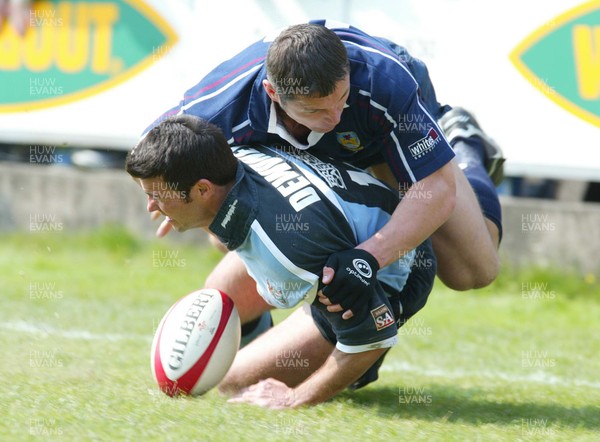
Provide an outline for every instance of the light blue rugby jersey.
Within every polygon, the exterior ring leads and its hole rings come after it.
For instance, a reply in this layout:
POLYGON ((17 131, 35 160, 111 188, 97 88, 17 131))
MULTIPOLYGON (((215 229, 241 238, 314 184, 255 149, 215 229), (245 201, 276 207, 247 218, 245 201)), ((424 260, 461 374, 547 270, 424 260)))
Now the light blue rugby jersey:
MULTIPOLYGON (((387 222, 398 203, 397 193, 365 172, 329 159, 323 160, 305 151, 290 149, 286 151, 262 146, 233 148, 234 153, 240 161, 234 185, 209 228, 228 248, 238 253, 256 283, 259 294, 271 305, 277 308, 291 308, 303 301, 313 303, 324 264, 332 253, 352 248, 373 235, 387 222)), ((401 291, 407 279, 415 251, 378 271, 378 279, 388 294, 401 291)), ((389 333, 396 334, 395 327, 390 327, 389 333)))

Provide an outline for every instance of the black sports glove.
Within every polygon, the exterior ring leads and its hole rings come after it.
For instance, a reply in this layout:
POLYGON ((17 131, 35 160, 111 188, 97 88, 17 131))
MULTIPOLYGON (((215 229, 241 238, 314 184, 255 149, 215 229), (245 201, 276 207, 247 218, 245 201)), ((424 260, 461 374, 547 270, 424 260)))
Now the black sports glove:
POLYGON ((362 249, 352 249, 332 254, 324 265, 333 269, 335 273, 331 282, 326 285, 321 284, 323 294, 334 304, 340 304, 346 312, 349 308, 357 318, 362 316, 368 308, 368 302, 375 292, 379 283, 376 278, 379 265, 374 256, 362 249))

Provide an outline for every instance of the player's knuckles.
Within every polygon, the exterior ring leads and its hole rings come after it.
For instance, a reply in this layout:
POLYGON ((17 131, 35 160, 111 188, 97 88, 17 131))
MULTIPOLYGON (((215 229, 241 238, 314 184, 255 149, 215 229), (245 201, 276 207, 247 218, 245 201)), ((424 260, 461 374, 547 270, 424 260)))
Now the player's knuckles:
POLYGON ((335 299, 336 295, 336 293, 339 293, 339 290, 337 286, 327 285, 329 286, 324 287, 322 290, 323 295, 331 300, 335 299))
POLYGON ((262 381, 257 384, 256 383, 256 387, 254 391, 255 395, 259 397, 271 397, 272 393, 272 388, 273 390, 271 383, 270 383, 266 381, 262 381))
POLYGON ((334 304, 327 298, 325 297, 320 297, 319 300, 323 305, 330 306, 334 304))
POLYGON ((331 282, 331 283, 323 288, 323 293, 331 299, 332 297, 337 296, 343 296, 344 293, 348 291, 350 287, 346 281, 339 279, 335 280, 331 282))
POLYGON ((356 306, 356 300, 348 300, 350 301, 345 301, 340 303, 339 305, 341 306, 340 311, 343 310, 347 310, 351 309, 356 306))
POLYGON ((354 296, 351 294, 352 292, 346 289, 342 289, 332 294, 329 296, 329 300, 334 304, 341 304, 343 305, 348 303, 349 302, 353 302, 354 296))

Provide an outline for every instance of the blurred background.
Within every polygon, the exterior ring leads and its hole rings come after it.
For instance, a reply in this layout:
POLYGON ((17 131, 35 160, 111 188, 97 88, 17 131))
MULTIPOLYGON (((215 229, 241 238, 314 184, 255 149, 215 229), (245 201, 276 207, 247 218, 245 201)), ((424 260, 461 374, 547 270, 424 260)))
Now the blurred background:
MULTIPOLYGON (((184 92, 215 66, 253 42, 288 25, 321 17, 349 23, 371 34, 386 37, 402 45, 427 64, 440 102, 469 109, 506 153, 506 179, 500 187, 504 217, 503 261, 513 266, 536 265, 573 269, 595 281, 600 274, 600 260, 597 252, 600 233, 600 6, 597 1, 549 0, 482 2, 471 0, 332 1, 258 0, 209 2, 202 0, 114 0, 105 2, 0 0, 0 232, 79 231, 117 222, 144 237, 152 237, 156 227, 145 212, 145 199, 123 170, 124 157, 146 127, 165 110, 178 103, 184 92)), ((198 231, 168 236, 165 241, 205 241, 198 231)))

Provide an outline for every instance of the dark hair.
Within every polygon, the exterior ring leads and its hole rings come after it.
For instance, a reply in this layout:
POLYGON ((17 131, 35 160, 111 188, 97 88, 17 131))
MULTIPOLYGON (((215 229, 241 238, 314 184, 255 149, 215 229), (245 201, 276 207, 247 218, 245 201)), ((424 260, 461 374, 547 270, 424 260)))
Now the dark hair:
POLYGON ((349 63, 346 49, 340 38, 332 31, 324 26, 313 24, 298 24, 287 28, 271 43, 267 55, 266 63, 267 77, 283 100, 293 99, 300 95, 312 97, 325 97, 334 92, 337 83, 345 78, 349 71, 349 63))
POLYGON ((174 117, 169 117, 150 130, 127 155, 125 169, 132 177, 144 179, 160 177, 171 187, 188 195, 193 185, 200 179, 206 179, 217 185, 224 185, 234 180, 237 168, 237 160, 234 156, 221 130, 213 124, 194 116, 182 114, 174 117))

